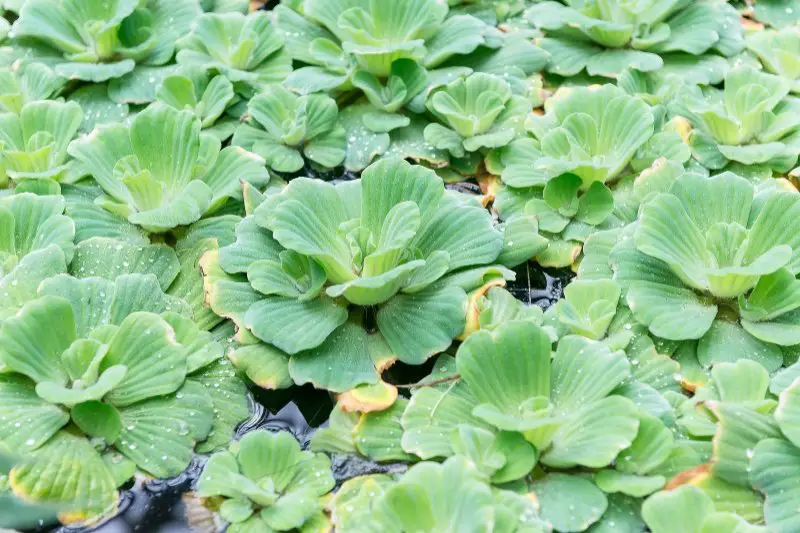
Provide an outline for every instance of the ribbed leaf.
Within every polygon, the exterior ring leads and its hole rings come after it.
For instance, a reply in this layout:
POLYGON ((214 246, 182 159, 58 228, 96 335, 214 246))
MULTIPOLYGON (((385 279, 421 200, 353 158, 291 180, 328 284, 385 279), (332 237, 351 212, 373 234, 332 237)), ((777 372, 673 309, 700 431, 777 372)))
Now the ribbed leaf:
POLYGON ((47 381, 66 386, 68 379, 67 373, 61 362, 61 355, 72 343, 76 338, 76 325, 72 309, 68 301, 54 297, 45 297, 30 302, 15 316, 4 321, 0 333, 0 361, 11 370, 26 375, 38 383, 47 381))
POLYGON ((717 363, 725 362, 734 363, 741 359, 749 359, 761 364, 767 371, 774 372, 783 364, 783 357, 779 347, 763 342, 751 335, 737 324, 722 320, 714 320, 711 326, 698 343, 697 352, 698 360, 705 366, 711 366, 717 363))
POLYGON ((137 464, 140 468, 160 478, 176 476, 186 468, 190 462, 195 441, 203 439, 211 429, 213 404, 204 394, 201 386, 199 390, 186 387, 172 397, 153 399, 120 409, 122 421, 122 430, 115 446, 121 453, 137 464))
POLYGON ((580 532, 585 530, 600 519, 608 505, 608 500, 601 490, 590 481, 581 477, 558 473, 552 473, 532 483, 531 488, 541 506, 541 516, 559 532, 580 532))
POLYGON ((646 500, 642 507, 642 516, 645 522, 653 533, 675 533, 679 531, 689 533, 700 533, 705 519, 714 512, 713 500, 700 490, 690 485, 685 485, 672 491, 665 491, 657 493, 646 500))
POLYGON ((753 450, 752 464, 752 470, 750 474, 750 481, 755 488, 765 494, 764 513, 766 522, 770 529, 783 533, 788 533, 800 527, 800 516, 797 512, 797 507, 800 503, 800 484, 797 477, 800 472, 800 449, 782 439, 767 438, 760 441, 753 450))
POLYGON ((292 354, 319 346, 329 335, 346 321, 348 314, 346 308, 329 298, 320 298, 308 301, 300 301, 296 299, 277 296, 269 296, 252 304, 244 316, 244 325, 256 336, 263 341, 274 345, 287 353, 292 354))
POLYGON ((136 312, 129 315, 122 322, 108 348, 108 352, 101 365, 101 371, 116 365, 123 365, 128 368, 124 380, 106 396, 106 400, 117 406, 127 406, 145 399, 174 392, 182 384, 186 374, 186 349, 177 343, 174 331, 167 322, 158 316, 151 313, 136 312))
POLYGON ((67 431, 61 431, 44 446, 29 456, 11 471, 9 481, 13 491, 22 498, 48 504, 62 505, 66 508, 59 516, 64 523, 78 522, 116 512, 118 495, 115 482, 101 457, 88 440, 81 436, 77 436, 67 431))
POLYGON ((0 440, 11 449, 20 452, 26 453, 37 448, 45 443, 63 427, 69 422, 69 414, 59 407, 43 400, 36 394, 33 383, 20 376, 9 375, 0 377, 0 426, 0 440))
POLYGON ((797 446, 800 441, 800 383, 796 380, 792 385, 780 393, 778 406, 775 411, 775 419, 783 434, 790 441, 797 446))
POLYGON ((361 325, 353 322, 346 322, 346 312, 342 324, 320 344, 314 348, 293 355, 289 364, 289 372, 296 383, 301 384, 310 382, 316 387, 338 392, 345 392, 359 385, 376 383, 379 377, 376 367, 382 361, 392 361, 392 351, 380 335, 368 334, 361 325))
POLYGON ((79 278, 94 277, 101 277, 107 279, 115 279, 121 275, 134 273, 145 274, 154 274, 160 283, 162 290, 166 290, 178 274, 180 267, 179 262, 174 251, 165 245, 135 245, 122 241, 100 237, 95 237, 82 242, 76 246, 75 255, 70 270, 73 275, 79 278))
POLYGON ((479 331, 470 335, 459 348, 457 356, 457 370, 479 402, 491 404, 510 414, 519 412, 521 404, 532 398, 539 396, 550 397, 550 360, 551 356, 550 339, 546 332, 533 324, 524 322, 511 322, 491 332, 479 331))
POLYGON ((237 369, 245 374, 248 379, 260 387, 267 389, 280 389, 290 387, 293 383, 289 370, 289 356, 273 346, 264 344, 257 344, 237 348, 229 353, 228 357, 237 369))
POLYGON ((611 463, 620 451, 630 446, 636 437, 639 424, 638 412, 635 405, 629 399, 613 396, 591 403, 587 402, 583 408, 558 428, 553 435, 550 447, 541 457, 542 463, 553 467, 564 468, 580 465, 595 468, 600 468, 611 463))
POLYGON ((465 325, 466 305, 466 293, 458 287, 451 286, 438 289, 432 288, 413 294, 397 294, 379 309, 376 319, 379 330, 397 358, 409 364, 420 364, 432 356, 445 350, 456 336, 463 331, 465 325))
POLYGON ((599 342, 589 340, 576 336, 569 336, 560 340, 555 354, 553 358, 551 379, 552 387, 551 400, 558 412, 568 414, 606 396, 630 375, 630 364, 622 352, 611 352, 607 346, 599 342))
POLYGON ((659 283, 641 282, 634 282, 630 286, 626 297, 628 304, 637 320, 648 326, 653 334, 667 339, 678 340, 701 338, 711 327, 717 314, 717 307, 708 299, 699 296, 689 289, 673 287, 659 283))

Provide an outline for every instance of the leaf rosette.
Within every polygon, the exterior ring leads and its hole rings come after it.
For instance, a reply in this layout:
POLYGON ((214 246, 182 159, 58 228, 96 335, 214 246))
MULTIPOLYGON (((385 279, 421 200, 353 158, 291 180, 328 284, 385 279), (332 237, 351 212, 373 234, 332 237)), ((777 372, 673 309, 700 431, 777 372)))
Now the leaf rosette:
POLYGON ((78 103, 44 100, 26 104, 20 110, 19 114, 9 113, 0 114, 0 152, 8 177, 15 181, 27 179, 49 179, 55 181, 71 181, 81 176, 80 172, 70 172, 71 160, 68 156, 67 149, 69 144, 77 134, 83 120, 83 112, 78 103))
POLYGON ((482 46, 497 47, 496 29, 469 15, 448 16, 448 4, 431 0, 399 0, 390 4, 376 0, 310 0, 303 3, 302 14, 283 5, 276 8, 278 26, 286 42, 286 47, 294 60, 308 65, 296 70, 286 82, 289 86, 311 92, 321 90, 346 89, 353 85, 366 88, 368 96, 372 87, 380 88, 394 100, 409 100, 424 87, 417 87, 412 81, 419 77, 405 75, 419 69, 434 69, 441 66, 450 58, 471 53, 482 46), (401 73, 394 67, 397 60, 407 60, 408 69, 401 73))
MULTIPOLYGON (((621 499, 645 496, 664 487, 671 464, 668 460, 673 449, 672 431, 657 414, 671 413, 671 408, 656 390, 639 380, 638 362, 631 364, 623 351, 611 347, 611 341, 594 341, 575 334, 564 335, 553 350, 551 332, 524 318, 506 321, 491 331, 474 332, 460 346, 455 358, 442 356, 428 379, 420 381, 400 420, 402 449, 426 459, 455 456, 466 459, 480 477, 498 484, 533 476, 528 488, 537 498, 540 519, 559 531, 582 531, 592 525, 619 521, 621 499)), ((364 414, 354 433, 359 452, 385 445, 373 435, 358 431, 365 419, 378 413, 364 414)), ((601 293, 613 282, 595 283, 594 292, 601 293)), ((608 296, 609 305, 615 306, 614 294, 608 296)), ((654 374, 654 368, 648 365, 647 374, 654 374)))
POLYGON ((527 119, 527 127, 534 137, 520 137, 491 152, 485 162, 491 173, 501 175, 502 185, 496 193, 494 207, 505 221, 519 216, 536 217, 540 233, 550 241, 548 248, 536 257, 543 266, 563 267, 572 265, 580 255, 582 242, 600 228, 618 225, 616 194, 609 188, 616 182, 628 185, 630 170, 642 173, 637 181, 652 181, 646 174, 661 175, 690 157, 689 151, 676 132, 664 131, 654 134, 656 120, 650 107, 642 101, 611 85, 563 89, 545 103, 546 114, 527 119))
POLYGON ((333 489, 335 484, 329 459, 325 455, 302 450, 293 436, 287 432, 274 433, 266 430, 256 430, 245 435, 240 441, 232 443, 229 449, 213 455, 206 464, 197 484, 197 493, 200 497, 214 499, 221 517, 231 525, 226 529, 232 533, 272 531, 317 530, 329 521, 324 515, 322 497, 333 489))
POLYGON ((117 124, 97 128, 92 134, 74 141, 69 148, 69 154, 86 166, 105 194, 96 199, 96 203, 109 211, 150 232, 161 233, 195 222, 225 205, 228 201, 241 199, 241 181, 264 186, 270 178, 260 157, 239 147, 222 148, 219 140, 212 135, 201 132, 201 122, 192 111, 174 109, 166 105, 154 104, 136 115, 129 126, 117 124))
POLYGON ((105 2, 90 0, 33 0, 25 2, 11 30, 12 38, 49 48, 49 52, 33 54, 32 61, 52 62, 55 73, 64 78, 95 82, 101 82, 119 78, 134 71, 137 65, 158 66, 168 63, 175 55, 175 40, 188 32, 191 22, 201 13, 197 0, 112 0, 105 2))
POLYGON ((510 322, 491 332, 477 332, 466 339, 459 349, 456 359, 457 371, 477 400, 472 414, 498 430, 521 432, 540 454, 540 462, 552 468, 570 468, 577 465, 600 469, 611 463, 620 451, 628 447, 636 437, 639 424, 637 408, 630 400, 610 393, 630 376, 630 365, 623 352, 613 352, 604 344, 576 336, 567 336, 559 341, 555 354, 551 354, 551 339, 544 330, 528 322, 510 322))
POLYGON ((783 363, 781 348, 800 344, 796 315, 799 302, 795 296, 798 267, 797 237, 791 228, 794 214, 800 207, 800 196, 792 187, 767 186, 755 187, 743 178, 729 172, 710 178, 688 173, 677 179, 666 193, 657 194, 641 207, 639 221, 626 228, 611 252, 614 277, 621 285, 634 318, 655 336, 674 341, 697 340, 697 357, 704 366, 745 358, 757 360, 771 372, 783 363))
POLYGON ((155 275, 121 275, 114 281, 94 277, 79 279, 63 274, 48 279, 39 286, 39 298, 26 303, 16 315, 2 322, 0 358, 6 370, 0 379, 0 442, 27 455, 10 473, 10 484, 15 493, 26 499, 58 505, 64 510, 60 516, 64 523, 94 519, 117 508, 117 488, 139 470, 160 478, 176 476, 188 466, 196 443, 205 440, 217 425, 214 412, 216 404, 203 385, 204 370, 222 357, 224 349, 190 320, 191 311, 183 300, 164 294, 155 275))
POLYGON ((23 63, 15 62, 11 67, 0 70, 0 106, 2 110, 19 114, 25 104, 37 101, 51 99, 58 95, 66 84, 66 80, 54 73, 50 67, 40 63, 23 63))
POLYGON ((494 531, 506 533, 525 531, 533 533, 544 533, 549 527, 539 518, 535 504, 523 494, 493 488, 482 479, 472 464, 462 457, 453 457, 443 463, 425 462, 412 466, 406 474, 395 483, 382 486, 368 480, 359 492, 350 491, 342 496, 343 501, 338 504, 343 512, 335 512, 337 531, 342 523, 342 531, 353 532, 367 531, 356 518, 369 521, 378 530, 398 533, 408 531, 432 533, 450 528, 473 532, 494 531), (374 494, 372 503, 364 497, 369 492, 374 494))
POLYGON ((460 158, 469 153, 488 148, 498 148, 507 144, 523 131, 524 120, 531 111, 531 104, 529 100, 521 96, 514 95, 510 85, 500 77, 485 73, 474 73, 464 78, 460 78, 431 92, 426 101, 427 109, 441 122, 428 125, 424 132, 425 140, 436 148, 449 151, 453 157, 460 158))
POLYGON ((243 92, 248 95, 253 92, 258 92, 268 84, 282 82, 292 71, 291 59, 284 48, 282 39, 276 30, 267 13, 263 11, 258 11, 245 15, 239 12, 219 13, 207 13, 200 16, 193 22, 191 32, 177 42, 178 50, 176 58, 179 65, 197 67, 217 72, 238 86, 243 85, 248 89, 237 88, 238 92, 243 92))
POLYGON ((792 93, 800 93, 800 32, 795 28, 786 28, 781 30, 767 30, 750 34, 746 41, 748 50, 755 54, 768 72, 781 76, 792 82, 792 93))
POLYGON ((678 56, 683 64, 700 61, 700 56, 717 52, 725 56, 731 56, 741 51, 744 45, 738 12, 725 2, 693 2, 689 0, 651 0, 634 2, 623 0, 613 0, 602 2, 585 2, 578 0, 564 0, 563 2, 545 1, 533 6, 525 13, 529 22, 546 35, 536 43, 551 54, 552 60, 549 71, 562 76, 574 76, 585 69, 592 76, 615 77, 628 67, 644 72, 660 70, 671 56, 678 56))
POLYGON ((747 67, 737 67, 727 73, 723 90, 709 89, 702 91, 697 87, 690 88, 675 105, 674 113, 685 116, 695 128, 689 133, 689 142, 695 159, 709 169, 722 169, 730 162, 748 166, 764 166, 779 172, 786 172, 795 166, 800 150, 798 119, 800 115, 800 104, 793 99, 786 98, 791 88, 790 80, 747 67))
POLYGON ((304 167, 304 156, 317 165, 329 169, 339 166, 344 161, 346 144, 345 131, 339 121, 337 103, 325 94, 297 95, 280 85, 271 85, 249 101, 247 109, 248 121, 237 128, 232 142, 263 157, 271 169, 282 172, 296 172, 304 167))
POLYGON ((209 133, 223 141, 232 135, 238 124, 237 119, 226 114, 229 109, 241 101, 235 93, 233 84, 223 75, 210 76, 204 69, 186 68, 177 73, 166 77, 156 89, 156 97, 157 101, 179 110, 191 110, 200 121, 204 132, 209 133))
MULTIPOLYGON (((503 249, 504 236, 493 224, 489 213, 476 202, 445 191, 442 181, 433 171, 393 158, 370 165, 360 180, 334 185, 304 178, 294 179, 282 193, 269 197, 237 226, 237 243, 205 256, 201 264, 205 275, 207 302, 218 315, 231 318, 239 328, 239 337, 253 337, 271 346, 246 354, 289 371, 296 383, 312 382, 317 386, 341 392, 363 383, 376 383, 381 370, 397 359, 414 365, 447 348, 453 339, 464 330, 467 298, 465 291, 482 284, 486 266, 496 260, 503 249)), ((254 350, 232 354, 232 360, 254 350)))

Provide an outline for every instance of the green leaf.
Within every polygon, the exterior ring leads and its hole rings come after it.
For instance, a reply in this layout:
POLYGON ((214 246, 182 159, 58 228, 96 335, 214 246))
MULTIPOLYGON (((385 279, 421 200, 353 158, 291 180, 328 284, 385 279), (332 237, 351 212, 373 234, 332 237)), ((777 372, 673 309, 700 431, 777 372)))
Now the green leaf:
POLYGON ((611 396, 586 405, 566 421, 553 433, 550 448, 542 455, 541 462, 549 466, 563 468, 579 465, 597 468, 610 464, 621 450, 631 446, 636 436, 639 425, 638 412, 635 405, 628 399, 616 396, 611 396))
POLYGON ((401 446, 401 438, 403 431, 401 424, 401 418, 409 401, 399 398, 392 406, 384 410, 365 413, 361 415, 360 419, 352 431, 352 437, 359 453, 377 462, 400 461, 413 461, 414 457, 403 450, 401 446))
POLYGON ((674 533, 683 532, 700 533, 704 522, 714 511, 713 501, 699 489, 690 485, 684 485, 674 490, 659 492, 646 500, 642 506, 642 518, 653 533, 674 533))
POLYGON ((265 203, 257 209, 255 214, 257 218, 270 206, 274 222, 274 238, 284 247, 315 259, 322 265, 329 280, 333 283, 343 283, 356 277, 352 270, 349 248, 345 240, 337 232, 339 226, 350 219, 346 210, 346 206, 333 185, 300 177, 292 182, 281 194, 281 201, 274 206, 265 203))
POLYGON ((265 342, 272 344, 290 355, 320 346, 336 329, 346 322, 348 315, 347 310, 333 299, 327 298, 320 298, 308 301, 304 301, 278 296, 269 296, 252 304, 244 316, 244 325, 257 337, 265 342), (301 328, 305 331, 303 335, 296 334, 301 328))
MULTIPOLYGON (((664 284, 648 282, 634 282, 629 287, 626 298, 629 306, 637 320, 648 326, 650 331, 657 336, 672 340, 680 340, 701 338, 711 328, 717 314, 717 306, 710 301, 698 296, 692 290, 669 286, 664 284)), ((646 269, 646 264, 641 263, 634 268, 646 269)))
POLYGON ((621 451, 616 461, 616 468, 621 472, 639 476, 646 475, 666 461, 672 451, 674 438, 672 433, 661 420, 648 414, 640 413, 638 431, 635 438, 629 447, 621 451))
POLYGON ((590 481, 581 477, 558 473, 552 473, 534 482, 531 487, 541 507, 541 516, 559 532, 578 532, 583 531, 599 520, 608 507, 608 500, 601 490, 590 481))
POLYGON ((124 103, 116 103, 108 97, 108 90, 107 86, 94 84, 78 88, 69 95, 68 100, 79 104, 84 111, 82 123, 79 130, 84 133, 89 133, 98 126, 115 123, 123 123, 127 118, 130 111, 128 104, 124 103))
POLYGON ((779 394, 779 402, 774 414, 775 419, 783 434, 787 439, 797 446, 800 441, 800 415, 798 403, 800 400, 798 396, 800 388, 800 382, 796 381, 791 385, 779 394))
POLYGON ((594 482, 599 488, 608 494, 619 493, 637 497, 643 497, 659 490, 665 485, 667 479, 662 476, 642 476, 631 474, 623 474, 613 470, 602 470, 595 475, 594 482))
POLYGON ((748 482, 748 470, 755 445, 764 438, 775 438, 780 437, 780 431, 778 426, 771 416, 760 413, 746 406, 723 402, 711 405, 712 411, 718 419, 716 433, 714 437, 714 452, 712 458, 712 471, 716 477, 737 485, 746 486, 748 482))
POLYGON ((64 426, 69 422, 69 414, 60 407, 44 401, 35 393, 34 384, 25 377, 11 375, 2 375, 0 379, 0 434, 0 441, 15 451, 26 453, 43 445, 49 440, 64 426))
POLYGON ((552 388, 551 399, 558 412, 570 413, 606 396, 630 375, 630 364, 622 352, 613 352, 604 344, 575 336, 569 336, 560 340, 552 363, 551 378, 552 388))
POLYGON ((243 380, 238 377, 235 370, 228 361, 221 359, 192 374, 186 382, 199 384, 203 386, 212 403, 213 417, 212 425, 207 437, 196 446, 196 452, 201 453, 208 453, 216 450, 228 444, 235 429, 249 414, 249 399, 247 388, 243 380))
POLYGON ((570 327, 574 332, 598 341, 604 336, 616 312, 617 304, 621 292, 616 283, 610 280, 578 280, 571 283, 564 289, 564 299, 559 302, 556 308, 560 321, 570 327))
POLYGON ((354 428, 361 418, 361 414, 357 412, 349 412, 342 409, 341 403, 337 403, 334 407, 328 420, 328 426, 319 428, 312 437, 309 450, 316 452, 323 452, 334 453, 338 452, 355 454, 357 451, 354 440, 353 433, 354 428))
POLYGON ((722 320, 714 320, 710 328, 699 341, 697 349, 697 356, 700 363, 707 367, 722 362, 734 363, 743 359, 748 359, 759 363, 769 372, 773 372, 780 368, 783 363, 783 357, 779 348, 761 341, 751 335, 737 324, 722 320))
POLYGON ((453 449, 456 454, 464 457, 474 464, 480 474, 487 477, 491 476, 505 464, 505 456, 500 452, 494 449, 495 437, 491 432, 470 426, 463 425, 454 430, 452 437, 453 449))
POLYGON ((104 371, 115 365, 123 365, 128 368, 124 378, 106 397, 107 401, 119 407, 130 405, 145 399, 174 392, 182 384, 186 374, 186 350, 175 340, 175 333, 168 323, 158 316, 151 313, 136 312, 129 315, 123 320, 109 345, 107 354, 103 360, 100 369, 104 371))
POLYGON ((797 474, 800 469, 800 450, 789 442, 778 438, 767 438, 760 441, 753 450, 750 478, 752 485, 766 496, 764 504, 764 516, 769 528, 781 532, 789 532, 797 528, 800 524, 800 515, 796 513, 797 506, 800 501, 800 486, 797 482, 797 474))
POLYGON ((493 405, 503 412, 510 414, 519 412, 523 403, 533 397, 550 397, 550 360, 551 356, 550 339, 546 332, 533 324, 525 322, 510 322, 491 332, 479 331, 469 336, 459 348, 457 355, 457 370, 479 402, 493 405))
POLYGON ((262 388, 271 390, 287 388, 293 384, 289 371, 289 356, 273 346, 264 344, 251 345, 239 347, 229 353, 228 357, 236 368, 245 374, 249 380, 262 388))
POLYGON ((429 462, 417 464, 408 471, 401 482, 388 488, 384 496, 384 506, 389 508, 403 530, 418 531, 437 531, 449 527, 462 531, 482 531, 491 529, 494 519, 491 493, 488 486, 478 480, 462 458, 452 458, 441 465, 429 462))
POLYGON ((15 494, 25 499, 67 508, 59 515, 62 522, 79 522, 116 512, 118 495, 115 482, 101 457, 88 440, 67 431, 61 431, 44 446, 31 454, 21 463, 16 465, 10 473, 9 482, 15 494))
POLYGON ((174 395, 161 398, 150 399, 121 409, 122 429, 114 447, 136 464, 139 468, 159 478, 165 478, 178 475, 186 468, 191 460, 195 442, 204 439, 209 432, 213 422, 213 406, 202 387, 190 383, 174 395))
POLYGON ((76 425, 86 434, 90 437, 102 438, 107 443, 113 443, 117 438, 122 428, 121 418, 119 412, 111 405, 95 400, 81 403, 74 406, 71 411, 71 416, 76 425))
POLYGON ((398 359, 409 364, 420 364, 437 353, 444 351, 456 336, 464 330, 466 311, 466 293, 458 287, 450 286, 439 288, 430 288, 414 294, 398 294, 380 308, 376 317, 378 329, 398 359))
MULTIPOLYGON (((450 436, 454 428, 461 424, 468 424, 475 427, 489 429, 490 426, 472 414, 474 407, 479 403, 463 381, 452 381, 433 386, 416 388, 401 420, 404 431, 401 442, 404 450, 417 455, 424 459, 436 457, 447 457, 453 454, 450 436)), ((437 379, 455 376, 455 364, 450 356, 442 356, 437 361, 433 374, 437 379)))
POLYGON ((310 382, 316 387, 338 392, 345 392, 359 385, 376 383, 379 377, 376 366, 380 361, 391 360, 392 351, 380 335, 368 334, 361 325, 352 321, 346 321, 328 336, 324 342, 315 348, 292 355, 289 365, 289 372, 295 382, 301 384, 310 382))
POLYGON ((148 274, 154 274, 158 280, 162 290, 166 290, 178 275, 180 267, 175 251, 164 245, 136 245, 119 240, 100 237, 96 237, 83 241, 76 246, 75 255, 70 270, 73 275, 79 278, 100 277, 113 280, 121 275, 133 273, 148 274))
POLYGON ((25 375, 37 382, 49 381, 62 386, 68 382, 68 375, 61 363, 61 355, 76 338, 75 322, 69 302, 58 298, 45 297, 28 303, 16 316, 4 321, 0 334, 2 345, 0 352, 0 361, 10 369, 25 375))

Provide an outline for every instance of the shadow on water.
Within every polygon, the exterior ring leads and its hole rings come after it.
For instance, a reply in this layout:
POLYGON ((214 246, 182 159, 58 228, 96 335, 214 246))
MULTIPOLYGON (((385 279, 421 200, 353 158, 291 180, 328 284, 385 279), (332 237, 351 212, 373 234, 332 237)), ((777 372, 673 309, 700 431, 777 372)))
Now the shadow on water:
POLYGON ((529 305, 536 305, 545 310, 559 300, 563 295, 564 288, 575 275, 569 268, 557 269, 546 269, 532 263, 528 262, 515 268, 516 280, 508 282, 506 289, 517 299, 529 305))

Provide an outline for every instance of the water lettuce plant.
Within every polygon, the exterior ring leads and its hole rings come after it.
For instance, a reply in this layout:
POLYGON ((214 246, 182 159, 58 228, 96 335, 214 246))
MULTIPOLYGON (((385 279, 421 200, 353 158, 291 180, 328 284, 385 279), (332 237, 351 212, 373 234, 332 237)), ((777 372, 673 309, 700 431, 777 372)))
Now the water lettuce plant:
POLYGON ((47 278, 66 272, 74 253, 75 224, 69 217, 64 215, 65 201, 61 196, 38 196, 31 193, 22 193, 0 199, 0 232, 0 313, 0 322, 13 315, 27 302, 36 297, 38 286, 47 278))
POLYGON ((792 92, 796 93, 800 91, 798 80, 800 76, 800 67, 797 56, 800 51, 800 34, 795 28, 786 28, 778 31, 772 30, 756 32, 748 36, 746 41, 748 50, 755 54, 766 70, 792 81, 792 92))
POLYGON ((433 123, 427 126, 424 133, 426 141, 437 148, 449 151, 453 157, 464 157, 467 152, 474 152, 484 148, 494 148, 505 146, 521 132, 524 119, 531 110, 531 103, 522 96, 514 95, 509 84, 499 77, 484 73, 474 73, 464 78, 460 78, 432 92, 427 99, 427 108, 443 124, 433 123))
POLYGON ((129 126, 118 124, 101 127, 70 145, 69 152, 75 159, 83 163, 105 193, 96 199, 97 204, 150 232, 159 233, 190 224, 220 208, 229 200, 241 197, 240 180, 263 185, 270 179, 261 158, 238 147, 221 147, 220 141, 212 135, 201 133, 201 122, 192 111, 174 109, 165 105, 155 105, 136 115, 129 126))
POLYGON ((67 81, 56 74, 51 68, 41 63, 16 63, 11 66, 0 70, 0 109, 19 114, 24 105, 31 102, 51 99, 59 95, 67 81))
POLYGON ((97 278, 78 279, 63 274, 46 280, 38 288, 39 297, 25 304, 15 316, 5 319, 0 332, 3 347, 0 356, 5 371, 0 388, 3 400, 0 442, 13 449, 25 452, 25 458, 9 472, 12 491, 24 498, 62 506, 62 522, 84 521, 112 511, 117 505, 117 487, 127 481, 138 469, 161 478, 177 475, 190 463, 194 445, 208 437, 214 423, 213 404, 202 385, 188 377, 221 357, 223 348, 186 318, 186 303, 163 294, 155 276, 132 275, 118 277, 114 282, 97 278))
POLYGON ((237 125, 236 118, 223 116, 229 108, 237 104, 239 100, 235 94, 233 85, 226 77, 221 75, 209 76, 204 69, 185 68, 180 73, 167 76, 156 89, 156 97, 157 101, 179 110, 187 109, 194 112, 195 116, 200 119, 203 130, 214 135, 222 141, 231 136, 237 125))
POLYGON ((634 68, 643 72, 659 70, 664 64, 663 54, 679 54, 691 57, 716 52, 728 57, 742 50, 744 43, 737 11, 725 2, 692 2, 688 0, 659 0, 633 3, 617 0, 605 2, 584 2, 580 0, 539 2, 526 11, 527 20, 546 35, 537 43, 553 57, 549 71, 562 76, 573 76, 585 69, 590 75, 614 77, 627 68, 634 68))
POLYGON ((270 85, 249 101, 247 111, 248 121, 237 128, 232 143, 262 156, 270 169, 282 172, 296 172, 304 167, 304 157, 323 168, 331 169, 341 165, 345 156, 345 130, 338 122, 338 108, 335 101, 326 95, 316 94, 299 96, 280 85, 270 85))
POLYGON ((800 343, 794 320, 796 307, 792 296, 797 268, 797 242, 789 222, 800 205, 800 195, 794 190, 783 190, 772 187, 759 190, 745 179, 730 173, 708 178, 689 173, 678 178, 666 193, 658 194, 642 207, 639 219, 611 251, 611 262, 615 278, 624 288, 626 301, 637 321, 647 326, 653 335, 672 340, 697 340, 697 358, 704 365, 743 358, 754 359, 773 372, 783 364, 782 348, 800 343))
POLYGON ((533 137, 518 137, 494 150, 486 160, 487 169, 501 176, 502 185, 496 193, 494 207, 504 220, 523 213, 537 218, 539 230, 549 241, 548 247, 536 258, 544 266, 564 267, 574 264, 581 251, 581 243, 599 227, 614 225, 615 199, 611 189, 615 181, 620 181, 630 167, 641 172, 654 162, 650 152, 682 164, 691 154, 675 132, 655 132, 655 118, 652 110, 646 103, 614 86, 609 84, 585 88, 567 88, 558 92, 545 103, 545 113, 540 116, 530 116, 526 122, 533 137))
POLYGON ((504 237, 481 205, 445 191, 443 182, 433 171, 392 158, 370 165, 359 180, 335 185, 303 178, 294 179, 281 193, 267 198, 237 228, 237 242, 203 258, 207 302, 217 314, 233 319, 240 331, 274 347, 263 356, 263 364, 275 365, 276 356, 297 383, 310 382, 333 391, 345 391, 363 383, 376 383, 379 372, 396 360, 418 365, 447 346, 465 328, 466 292, 479 276, 446 275, 493 263, 503 250, 504 237), (345 363, 352 370, 345 375, 334 371, 345 363), (303 328, 305 334, 298 336, 295 328, 303 328))
POLYGON ((689 135, 689 142, 695 159, 709 169, 722 169, 730 162, 746 165, 762 165, 781 173, 795 167, 800 149, 798 142, 797 125, 798 105, 795 99, 785 99, 791 88, 791 81, 782 77, 758 71, 749 67, 738 67, 730 70, 726 76, 723 90, 708 89, 703 91, 696 87, 689 87, 675 113, 681 114, 691 121, 694 128, 689 135))
POLYGON ((83 111, 78 103, 44 100, 25 104, 18 113, 0 113, 0 152, 7 176, 13 180, 34 179, 48 179, 56 181, 73 181, 82 176, 80 172, 70 171, 70 159, 67 153, 68 145, 76 135, 83 120, 83 111))
POLYGON ((292 59, 307 65, 296 70, 287 81, 290 86, 312 91, 344 89, 360 75, 362 83, 377 83, 393 94, 409 91, 409 84, 400 76, 392 76, 393 62, 407 58, 426 69, 435 69, 454 56, 469 54, 482 46, 493 46, 497 39, 495 28, 470 15, 455 15, 448 18, 448 5, 434 0, 400 0, 391 5, 375 0, 310 0, 302 3, 302 14, 284 5, 276 7, 277 22, 287 50, 292 59), (388 78, 388 85, 382 82, 388 78))
POLYGON ((45 49, 35 48, 34 59, 53 64, 55 73, 65 78, 95 82, 101 82, 121 77, 133 71, 139 65, 161 66, 170 61, 175 53, 175 41, 189 30, 191 23, 201 13, 197 0, 144 0, 140 2, 120 0, 99 3, 89 0, 26 0, 19 12, 19 17, 11 27, 10 37, 45 49))
POLYGON ((282 81, 292 70, 291 60, 284 49, 282 40, 267 14, 263 12, 256 12, 246 15, 236 12, 206 13, 196 18, 192 24, 192 31, 180 39, 177 44, 178 48, 177 59, 178 64, 212 70, 226 77, 231 82, 244 85, 247 91, 258 91, 268 84, 282 81))
POLYGON ((261 531, 314 531, 326 528, 328 520, 322 512, 322 497, 333 489, 335 483, 328 458, 324 455, 302 450, 295 438, 286 432, 274 433, 264 430, 257 430, 247 434, 240 440, 231 444, 230 449, 214 454, 206 464, 197 484, 197 494, 202 497, 215 499, 221 517, 230 524, 228 531, 234 532, 261 531))

